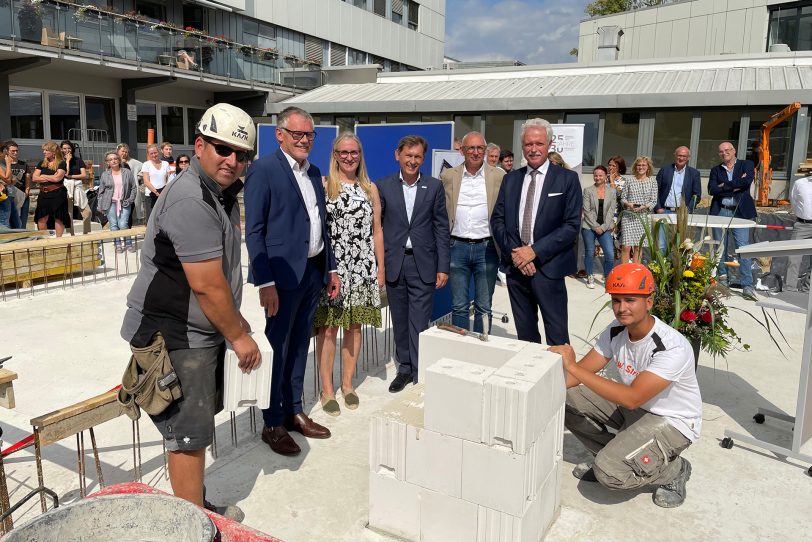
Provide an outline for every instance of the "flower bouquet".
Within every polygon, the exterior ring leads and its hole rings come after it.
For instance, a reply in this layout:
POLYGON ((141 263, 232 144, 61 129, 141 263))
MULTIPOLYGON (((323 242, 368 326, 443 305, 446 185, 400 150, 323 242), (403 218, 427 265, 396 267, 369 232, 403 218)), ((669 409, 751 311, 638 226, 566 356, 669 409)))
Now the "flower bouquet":
POLYGON ((669 226, 666 220, 658 220, 652 226, 647 218, 644 222, 644 227, 650 249, 651 257, 648 266, 654 277, 656 285, 652 314, 679 331, 691 342, 697 357, 700 348, 713 356, 725 357, 733 349, 749 350, 750 346, 745 343, 729 323, 728 312, 732 309, 746 313, 765 329, 777 347, 782 350, 772 334, 772 329, 780 330, 771 316, 762 308, 763 320, 757 318, 749 311, 728 306, 725 301, 730 295, 729 289, 714 278, 719 259, 713 250, 702 251, 704 242, 711 239, 707 227, 703 227, 696 243, 692 242, 687 224, 688 212, 684 204, 677 209, 676 226, 669 226), (657 240, 663 227, 665 231, 666 241, 665 250, 661 251, 657 240))

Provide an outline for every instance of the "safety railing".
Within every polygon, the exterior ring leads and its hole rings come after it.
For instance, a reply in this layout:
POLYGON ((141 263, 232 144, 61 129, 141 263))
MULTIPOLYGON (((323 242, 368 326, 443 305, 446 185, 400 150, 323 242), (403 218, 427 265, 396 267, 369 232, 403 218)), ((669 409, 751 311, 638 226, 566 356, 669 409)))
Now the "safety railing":
POLYGON ((223 36, 210 36, 196 29, 184 30, 165 22, 151 22, 136 14, 118 13, 101 8, 79 5, 69 1, 12 0, 0 9, 0 39, 38 44, 44 47, 60 49, 66 54, 97 55, 101 58, 115 58, 167 67, 176 72, 195 72, 202 76, 210 76, 306 89, 322 85, 321 68, 316 63, 277 51, 236 43, 223 36))

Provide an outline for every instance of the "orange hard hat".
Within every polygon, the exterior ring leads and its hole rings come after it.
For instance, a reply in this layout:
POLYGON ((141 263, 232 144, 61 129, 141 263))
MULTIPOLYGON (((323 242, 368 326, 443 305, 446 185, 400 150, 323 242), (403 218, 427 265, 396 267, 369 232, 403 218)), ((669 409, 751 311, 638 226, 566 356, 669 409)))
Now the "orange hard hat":
POLYGON ((606 280, 605 293, 614 294, 648 295, 654 292, 655 288, 653 275, 649 269, 643 265, 638 263, 622 263, 613 268, 606 280))

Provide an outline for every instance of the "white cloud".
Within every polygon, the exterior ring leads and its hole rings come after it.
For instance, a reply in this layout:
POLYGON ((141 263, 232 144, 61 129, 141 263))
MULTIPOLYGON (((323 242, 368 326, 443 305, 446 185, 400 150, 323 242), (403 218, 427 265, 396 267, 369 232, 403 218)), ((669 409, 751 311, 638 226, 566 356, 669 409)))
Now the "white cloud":
POLYGON ((578 30, 580 20, 584 18, 584 7, 589 0, 499 0, 491 2, 483 0, 446 0, 446 55, 465 61, 488 60, 519 60, 527 64, 540 64, 570 62, 576 60, 568 51, 578 46, 578 30))

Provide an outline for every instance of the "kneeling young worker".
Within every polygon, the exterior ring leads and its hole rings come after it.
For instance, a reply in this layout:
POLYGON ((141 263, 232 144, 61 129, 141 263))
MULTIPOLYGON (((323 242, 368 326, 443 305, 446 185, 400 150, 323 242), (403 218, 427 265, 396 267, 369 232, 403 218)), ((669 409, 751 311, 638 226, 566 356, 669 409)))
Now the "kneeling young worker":
POLYGON ((582 463, 573 470, 573 475, 584 481, 598 482, 609 489, 635 489, 644 486, 655 486, 653 502, 668 509, 679 506, 685 501, 687 482, 691 474, 691 464, 679 455, 699 438, 702 418, 702 402, 696 377, 692 347, 683 335, 649 313, 653 305, 654 280, 650 271, 640 264, 626 263, 614 268, 606 281, 606 292, 610 294, 615 320, 602 332, 593 349, 577 363, 571 345, 554 346, 549 349, 562 355, 567 385, 565 426, 595 456, 593 464, 582 463), (619 370, 621 383, 596 374, 608 364, 613 362, 619 370))

